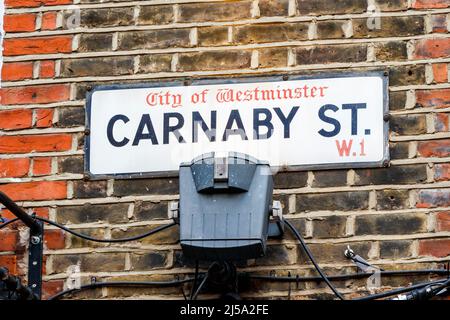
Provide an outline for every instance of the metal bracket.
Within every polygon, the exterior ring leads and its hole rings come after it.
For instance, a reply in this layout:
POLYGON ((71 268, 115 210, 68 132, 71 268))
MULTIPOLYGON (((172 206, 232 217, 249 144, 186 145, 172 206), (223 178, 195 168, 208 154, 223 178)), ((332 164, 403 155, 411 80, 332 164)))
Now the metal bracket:
POLYGON ((278 238, 283 236, 284 232, 285 223, 284 222, 281 203, 280 201, 273 201, 271 212, 272 219, 270 219, 269 224, 268 236, 272 238, 278 238))
POLYGON ((30 228, 29 252, 28 275, 28 285, 34 294, 41 300, 42 286, 42 272, 43 250, 43 235, 44 227, 43 222, 35 220, 40 225, 40 230, 34 231, 30 228))

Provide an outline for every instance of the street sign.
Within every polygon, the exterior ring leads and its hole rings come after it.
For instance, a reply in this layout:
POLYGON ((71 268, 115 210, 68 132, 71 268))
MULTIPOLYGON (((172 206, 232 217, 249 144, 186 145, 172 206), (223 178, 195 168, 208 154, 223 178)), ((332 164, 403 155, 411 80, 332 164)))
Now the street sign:
POLYGON ((383 116, 388 112, 387 77, 383 72, 367 72, 363 73, 325 74, 317 76, 284 76, 195 80, 191 84, 180 81, 151 83, 136 86, 122 85, 95 87, 87 96, 87 128, 91 133, 86 137, 85 152, 86 173, 95 178, 114 176, 125 178, 176 174, 179 164, 209 152, 224 153, 231 151, 248 154, 260 160, 268 161, 273 169, 296 170, 365 167, 381 166, 388 158, 388 125, 383 116))

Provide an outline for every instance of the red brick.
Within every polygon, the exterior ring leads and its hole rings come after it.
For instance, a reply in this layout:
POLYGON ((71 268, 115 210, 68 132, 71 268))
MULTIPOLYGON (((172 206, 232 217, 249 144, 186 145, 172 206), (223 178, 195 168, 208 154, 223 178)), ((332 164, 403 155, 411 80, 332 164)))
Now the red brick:
POLYGON ((41 30, 52 30, 56 29, 57 25, 57 21, 56 23, 57 17, 57 13, 55 12, 45 12, 44 14, 43 12, 42 19, 41 30))
POLYGON ((33 75, 33 63, 31 62, 14 62, 12 63, 7 63, 3 64, 2 69, 2 74, 1 79, 4 81, 14 81, 18 80, 31 79, 33 75))
POLYGON ((434 81, 437 83, 446 83, 448 80, 448 71, 447 64, 443 63, 439 63, 441 64, 434 64, 432 65, 434 81))
POLYGON ((16 130, 21 129, 30 128, 32 124, 32 111, 29 109, 15 109, 9 110, 0 111, 0 130, 16 130))
POLYGON ((51 37, 25 38, 10 38, 4 40, 4 49, 3 54, 6 56, 27 55, 36 54, 68 53, 72 51, 72 36, 55 36, 51 37))
POLYGON ((70 98, 70 89, 69 85, 61 84, 54 85, 32 86, 22 87, 2 88, 0 92, 0 101, 3 105, 22 104, 37 104, 57 102, 66 101, 70 98))
POLYGON ((442 164, 436 164, 435 167, 435 173, 434 177, 436 181, 441 181, 450 180, 450 165, 449 163, 446 163, 442 164))
MULTIPOLYGON (((49 217, 49 209, 45 207, 38 207, 40 208, 36 208, 32 209, 32 213, 33 211, 37 216, 42 217, 48 219, 49 217)), ((15 218, 15 214, 14 216, 9 210, 4 209, 0 212, 1 214, 1 216, 9 220, 15 218)), ((28 212, 28 209, 25 211, 28 212)))
POLYGON ((416 207, 421 208, 445 207, 450 206, 450 189, 429 189, 425 190, 420 190, 418 194, 418 202, 416 203, 416 207))
POLYGON ((12 159, 0 159, 0 178, 11 177, 22 177, 27 175, 29 171, 30 161, 28 158, 14 158, 12 159))
POLYGON ((417 41, 414 52, 414 59, 424 59, 433 58, 450 57, 450 42, 448 38, 443 38, 441 39, 424 39, 417 41))
POLYGON ((50 6, 57 5, 72 4, 74 0, 6 0, 5 3, 6 7, 10 8, 27 7, 38 7, 43 5, 50 6))
POLYGON ((37 135, 15 136, 0 136, 0 153, 22 153, 39 152, 43 152, 66 151, 70 149, 72 144, 72 136, 68 134, 55 134, 53 135, 37 135))
POLYGON ((443 113, 437 113, 435 116, 435 130, 438 132, 445 132, 449 131, 449 114, 443 113))
POLYGON ((51 281, 44 281, 42 284, 42 290, 43 288, 42 295, 42 299, 45 300, 54 295, 64 290, 64 281, 60 280, 53 280, 51 281))
POLYGON ((435 107, 439 108, 450 107, 450 89, 438 89, 434 90, 416 90, 416 102, 424 107, 435 107))
POLYGON ((443 139, 441 140, 427 141, 423 141, 419 142, 418 147, 418 152, 420 156, 427 157, 446 157, 450 156, 450 139, 443 139))
POLYGON ((412 7, 416 9, 423 9, 442 8, 446 8, 450 6, 450 2, 447 0, 414 0, 412 7))
POLYGON ((438 212, 436 215, 436 220, 437 226, 436 231, 440 232, 441 231, 450 231, 450 211, 445 211, 441 212, 438 212))
POLYGON ((34 14, 18 14, 14 15, 5 15, 4 18, 4 28, 5 32, 25 32, 34 31, 36 26, 35 21, 36 23, 36 15, 34 14))
POLYGON ((34 112, 36 112, 36 122, 35 126, 39 128, 47 128, 52 126, 53 117, 54 113, 54 109, 38 109, 34 112))
POLYGON ((44 236, 44 243, 48 249, 52 250, 61 249, 65 248, 65 239, 64 232, 61 230, 46 230, 44 236))
POLYGON ((0 232, 0 252, 3 251, 15 251, 19 242, 19 239, 18 232, 14 230, 10 230, 4 229, 0 232))
POLYGON ((51 165, 52 159, 47 157, 43 157, 45 158, 34 158, 33 163, 33 175, 36 176, 47 175, 51 173, 51 165))
POLYGON ((450 253, 450 239, 429 239, 427 240, 423 240, 419 241, 419 255, 424 256, 445 257, 449 255, 450 253))
POLYGON ((9 270, 9 273, 14 275, 17 274, 17 257, 12 255, 0 255, 0 266, 5 267, 9 270))
POLYGON ((0 190, 6 194, 15 201, 32 200, 46 200, 65 199, 67 196, 67 186, 65 181, 37 181, 35 182, 31 182, 8 184, 0 185, 0 190))
POLYGON ((50 60, 48 61, 41 61, 40 64, 40 70, 39 74, 40 78, 53 78, 55 75, 55 62, 50 60))

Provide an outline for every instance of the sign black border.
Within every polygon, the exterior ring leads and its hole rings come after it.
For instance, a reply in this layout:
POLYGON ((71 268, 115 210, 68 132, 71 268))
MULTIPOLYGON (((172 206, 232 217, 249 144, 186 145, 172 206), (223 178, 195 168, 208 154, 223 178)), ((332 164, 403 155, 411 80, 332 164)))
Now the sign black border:
MULTIPOLYGON (((130 84, 121 84, 101 85, 95 86, 87 93, 86 102, 86 129, 89 133, 91 129, 91 109, 92 95, 98 91, 130 89, 164 87, 221 84, 249 83, 302 80, 357 77, 378 77, 382 79, 383 83, 383 114, 388 116, 389 108, 389 99, 388 90, 389 82, 387 70, 374 70, 372 71, 332 72, 323 72, 316 74, 305 75, 303 74, 287 74, 246 76, 232 77, 216 77, 185 79, 155 81, 146 83, 130 84)), ((358 168, 381 167, 387 166, 390 160, 389 151, 389 122, 384 118, 383 131, 384 148, 383 157, 380 161, 372 162, 346 163, 345 164, 339 163, 293 166, 273 167, 275 170, 284 172, 289 171, 297 171, 358 168)), ((85 177, 94 180, 108 179, 112 178, 117 179, 128 179, 158 177, 174 177, 178 176, 178 170, 173 171, 135 173, 126 173, 94 174, 90 172, 90 134, 85 135, 84 154, 84 173, 85 177)))

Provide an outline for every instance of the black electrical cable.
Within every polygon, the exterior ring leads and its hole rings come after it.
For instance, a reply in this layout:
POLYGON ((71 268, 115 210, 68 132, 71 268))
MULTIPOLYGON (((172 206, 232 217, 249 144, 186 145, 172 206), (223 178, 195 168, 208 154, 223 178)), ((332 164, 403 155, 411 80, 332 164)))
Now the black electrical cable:
POLYGON ((199 285, 197 289, 191 299, 192 300, 196 300, 198 295, 206 283, 206 282, 208 279, 208 274, 206 274, 202 281, 199 285))
MULTIPOLYGON (((250 279, 284 282, 306 282, 323 281, 323 278, 319 276, 289 277, 281 276, 250 275, 248 275, 250 279)), ((448 270, 444 269, 425 269, 421 270, 406 270, 380 271, 380 275, 391 276, 403 275, 416 274, 418 275, 423 274, 431 274, 444 275, 448 274, 448 270)), ((364 278, 372 276, 375 273, 370 272, 368 273, 359 273, 339 275, 329 275, 326 277, 330 280, 344 280, 364 278)))
POLYGON ((194 282, 192 287, 191 290, 189 299, 192 300, 195 288, 196 288, 197 284, 199 268, 199 262, 200 261, 196 260, 195 273, 194 278, 194 282))
POLYGON ((58 299, 63 296, 71 293, 78 292, 88 289, 92 289, 106 287, 126 287, 151 286, 168 287, 182 284, 194 281, 193 277, 181 280, 165 281, 160 282, 156 281, 128 282, 121 281, 115 282, 96 282, 80 286, 80 288, 68 289, 51 296, 48 300, 54 300, 58 299))
POLYGON ((13 219, 12 219, 0 225, 0 230, 13 223, 19 220, 19 218, 15 218, 13 219))
POLYGON ((322 271, 315 260, 311 252, 300 234, 291 223, 287 220, 285 220, 286 225, 288 226, 297 238, 311 261, 319 274, 333 292, 339 299, 344 300, 346 300, 345 299, 341 293, 339 293, 332 283, 331 283, 327 277, 322 271))
POLYGON ((99 239, 91 237, 87 235, 82 234, 68 228, 60 224, 41 217, 36 217, 36 219, 44 222, 59 228, 74 235, 83 239, 96 242, 107 243, 116 243, 132 241, 138 240, 147 237, 160 231, 162 231, 177 224, 175 222, 157 227, 143 234, 132 237, 119 239, 99 239))

